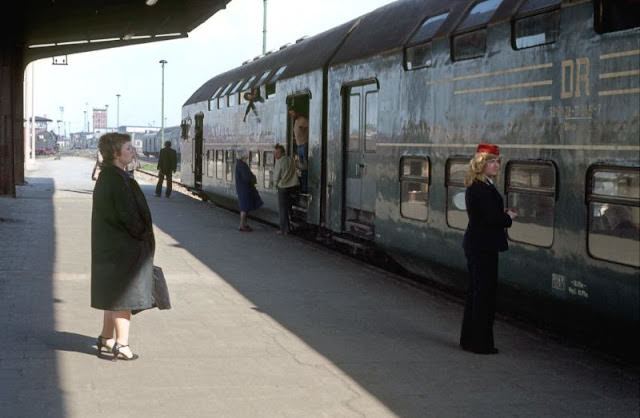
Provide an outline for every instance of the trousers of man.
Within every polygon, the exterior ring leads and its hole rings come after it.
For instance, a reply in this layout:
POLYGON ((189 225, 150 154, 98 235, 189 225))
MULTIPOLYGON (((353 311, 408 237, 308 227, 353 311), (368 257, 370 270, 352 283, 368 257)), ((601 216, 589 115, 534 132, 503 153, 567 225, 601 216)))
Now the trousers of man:
POLYGON ((167 185, 166 186, 166 196, 169 197, 171 193, 172 189, 172 174, 171 172, 164 174, 166 173, 159 172, 159 178, 158 182, 156 186, 156 190, 155 192, 157 196, 161 195, 163 182, 166 176, 167 185))
POLYGON ((290 227, 289 222, 289 215, 292 207, 294 195, 295 195, 298 189, 298 185, 293 187, 285 188, 279 188, 278 191, 279 215, 280 222, 280 230, 283 235, 286 235, 289 231, 290 227))

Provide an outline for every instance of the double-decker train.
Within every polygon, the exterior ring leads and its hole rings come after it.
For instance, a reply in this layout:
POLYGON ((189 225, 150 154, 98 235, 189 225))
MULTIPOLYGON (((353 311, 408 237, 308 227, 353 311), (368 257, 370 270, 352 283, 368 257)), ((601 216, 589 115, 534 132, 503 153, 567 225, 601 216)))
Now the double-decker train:
POLYGON ((640 319, 640 2, 597 0, 404 0, 393 3, 323 33, 267 53, 205 82, 185 103, 182 110, 182 181, 220 204, 234 207, 236 198, 233 178, 236 150, 247 149, 265 206, 254 215, 277 223, 277 192, 273 185, 274 144, 283 143, 291 156, 296 152, 288 106, 293 105, 309 118, 308 189, 295 203, 298 223, 334 240, 382 250, 408 271, 454 289, 466 289, 466 261, 460 245, 467 221, 463 179, 478 142, 498 143, 505 158, 498 184, 508 204, 520 212, 508 234, 511 250, 500 258, 499 306, 570 333, 594 336, 611 351, 637 355, 640 319))

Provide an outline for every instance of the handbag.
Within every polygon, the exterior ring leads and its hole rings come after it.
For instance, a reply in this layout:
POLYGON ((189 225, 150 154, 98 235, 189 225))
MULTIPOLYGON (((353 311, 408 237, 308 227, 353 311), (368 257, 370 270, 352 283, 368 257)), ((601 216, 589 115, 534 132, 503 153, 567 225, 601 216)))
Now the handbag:
POLYGON ((153 265, 153 277, 152 300, 152 306, 157 308, 161 310, 171 309, 170 297, 166 280, 161 267, 153 265))
MULTIPOLYGON (((151 297, 152 306, 148 309, 155 308, 162 310, 172 309, 171 308, 170 298, 165 277, 161 268, 154 265, 152 271, 152 280, 153 278, 151 297)), ((134 315, 147 309, 136 309, 131 311, 133 315, 134 315)))

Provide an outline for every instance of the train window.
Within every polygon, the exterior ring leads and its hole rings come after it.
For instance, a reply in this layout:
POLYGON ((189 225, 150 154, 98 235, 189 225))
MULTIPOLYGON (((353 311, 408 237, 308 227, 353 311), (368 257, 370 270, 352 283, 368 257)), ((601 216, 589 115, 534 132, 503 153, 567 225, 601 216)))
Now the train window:
POLYGON ((224 151, 222 150, 217 150, 215 151, 216 157, 216 177, 217 179, 221 179, 223 178, 224 166, 224 151))
POLYGON ((249 159, 250 163, 251 166, 256 168, 260 166, 260 152, 258 151, 251 151, 249 155, 249 159))
POLYGON ((428 202, 429 180, 430 163, 427 157, 402 157, 400 161, 400 173, 401 193, 400 212, 402 217, 422 221, 428 220, 428 202))
POLYGON ((271 73, 271 70, 268 70, 264 72, 256 84, 256 86, 260 86, 266 81, 268 77, 271 73))
POLYGON ((349 126, 348 151, 359 151, 360 125, 360 94, 353 94, 349 96, 349 126))
POLYGON ((486 0, 476 4, 462 22, 456 29, 456 33, 453 37, 452 42, 452 57, 454 61, 474 58, 484 55, 486 50, 486 30, 484 27, 491 19, 502 0, 486 0))
POLYGON ((377 91, 372 92, 367 92, 365 98, 365 152, 375 152, 377 143, 378 129, 377 125, 378 121, 378 106, 377 91))
POLYGON ((456 31, 460 32, 487 24, 499 6, 502 2, 502 0, 486 0, 478 3, 473 7, 467 16, 457 28, 456 31))
POLYGON ((520 9, 518 14, 512 24, 512 45, 514 49, 521 49, 553 43, 557 41, 559 35, 560 19, 560 0, 527 0, 520 9), (548 10, 549 7, 554 7, 554 10, 548 10))
POLYGON ((632 167, 596 166, 589 169, 587 176, 588 232, 588 251, 592 257, 623 264, 640 267, 640 168, 632 167))
POLYGON ((594 0, 594 26, 597 33, 605 33, 624 30, 634 28, 640 26, 640 2, 637 0, 594 0))
POLYGON ((287 66, 286 65, 278 68, 268 80, 266 87, 266 97, 268 98, 274 96, 276 93, 276 82, 281 76, 284 72, 286 70, 287 66))
POLYGON ((282 66, 276 71, 275 72, 271 78, 270 77, 269 83, 274 83, 279 79, 286 69, 288 67, 285 65, 283 66, 282 66))
POLYGON ((273 183, 272 179, 273 173, 273 168, 275 164, 275 159, 273 151, 265 151, 263 155, 264 179, 264 189, 268 189, 273 187, 273 183))
POLYGON ((267 84, 265 88, 265 95, 267 99, 271 97, 275 96, 276 92, 276 84, 274 83, 270 84, 267 84))
POLYGON ((432 62, 431 40, 448 16, 449 12, 427 18, 413 36, 409 39, 408 46, 405 50, 405 69, 410 70, 431 66, 432 62))
POLYGON ((245 91, 249 89, 252 85, 253 82, 256 78, 255 74, 248 79, 242 87, 241 91, 245 91))
POLYGON ((229 93, 229 97, 230 96, 237 94, 241 87, 243 82, 243 80, 240 80, 233 88, 229 93))
POLYGON ((509 162, 506 168, 507 206, 517 208, 518 216, 513 221, 512 227, 508 231, 509 238, 516 241, 543 247, 552 247, 554 231, 554 213, 556 197, 557 171, 555 165, 551 162, 544 161, 526 162, 519 162, 509 162))
POLYGON ((420 44, 415 46, 406 48, 405 53, 405 68, 408 70, 412 70, 425 67, 430 67, 432 64, 432 45, 430 41, 426 43, 420 44))
POLYGON ((447 159, 446 167, 445 184, 447 196, 447 210, 446 214, 447 224, 452 228, 465 230, 468 222, 465 198, 466 188, 464 184, 465 178, 468 170, 470 157, 459 157, 447 159))
POLYGON ((222 89, 222 86, 221 86, 217 88, 208 101, 208 110, 211 111, 212 109, 212 103, 215 99, 217 104, 217 100, 216 100, 219 94, 222 89))
POLYGON ((454 36, 453 41, 453 60, 456 61, 480 57, 484 55, 486 50, 486 28, 478 30, 460 35, 454 36))
POLYGON ((214 151, 212 150, 207 150, 206 155, 206 176, 209 177, 213 177, 214 173, 214 166, 215 162, 214 157, 214 151))
POLYGON ((224 103, 227 92, 229 91, 233 84, 234 83, 229 83, 220 93, 220 94, 218 97, 218 101, 217 105, 218 109, 222 108, 224 103))
POLYGON ((230 182, 233 181, 234 163, 235 165, 234 151, 232 150, 226 150, 225 155, 226 168, 225 175, 226 180, 230 182))

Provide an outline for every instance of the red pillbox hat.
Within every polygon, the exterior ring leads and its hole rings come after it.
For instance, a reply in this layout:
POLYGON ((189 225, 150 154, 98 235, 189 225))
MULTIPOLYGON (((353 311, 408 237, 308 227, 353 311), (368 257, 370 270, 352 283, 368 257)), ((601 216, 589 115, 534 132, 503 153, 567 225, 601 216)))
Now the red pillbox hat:
POLYGON ((485 152, 490 154, 499 155, 500 153, 499 147, 495 145, 486 143, 480 143, 477 148, 477 153, 485 152))

